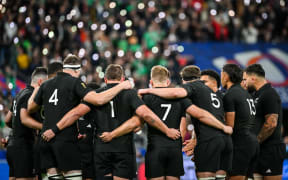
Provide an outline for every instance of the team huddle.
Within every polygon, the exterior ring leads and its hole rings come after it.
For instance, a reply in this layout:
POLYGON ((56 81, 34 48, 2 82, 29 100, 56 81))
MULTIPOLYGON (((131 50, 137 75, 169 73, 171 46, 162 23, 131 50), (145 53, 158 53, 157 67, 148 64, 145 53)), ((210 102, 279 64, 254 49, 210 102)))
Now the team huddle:
POLYGON ((265 79, 265 72, 260 64, 252 64, 243 70, 236 64, 225 64, 220 77, 214 70, 206 70, 201 72, 197 66, 185 66, 180 73, 183 83, 180 87, 170 88, 170 73, 164 66, 154 66, 151 70, 151 77, 150 84, 152 88, 135 91, 133 81, 125 79, 122 67, 116 64, 110 64, 105 71, 105 80, 106 86, 100 88, 94 84, 86 84, 79 79, 81 67, 81 61, 77 56, 69 55, 64 59, 63 64, 58 62, 51 63, 47 69, 42 67, 36 68, 31 77, 31 84, 17 94, 5 119, 6 124, 12 128, 7 144, 7 159, 10 169, 9 175, 11 180, 16 179, 43 179, 42 174, 47 174, 46 178, 50 180, 64 179, 71 180, 91 179, 102 180, 126 180, 136 178, 136 155, 133 134, 141 129, 146 122, 148 129, 148 143, 145 158, 145 175, 147 179, 156 180, 179 180, 184 173, 182 150, 195 162, 197 178, 202 180, 227 179, 243 180, 248 178, 259 179, 282 179, 282 166, 286 149, 281 136, 282 118, 281 99, 277 93, 265 79), (187 132, 186 115, 190 116, 195 131, 189 140, 183 140, 187 132), (220 85, 226 89, 225 93, 219 90, 220 85))

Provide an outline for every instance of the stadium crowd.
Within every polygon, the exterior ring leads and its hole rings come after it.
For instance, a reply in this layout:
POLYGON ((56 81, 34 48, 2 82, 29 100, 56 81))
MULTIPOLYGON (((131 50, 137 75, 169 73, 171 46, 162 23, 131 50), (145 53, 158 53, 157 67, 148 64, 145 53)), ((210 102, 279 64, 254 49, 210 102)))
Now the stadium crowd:
MULTIPOLYGON (((4 118, 12 101, 12 97, 20 90, 15 81, 19 80, 28 83, 33 70, 39 66, 47 67, 50 62, 61 61, 70 53, 75 54, 81 58, 82 64, 81 80, 87 83, 95 82, 99 85, 103 84, 104 71, 109 64, 113 63, 122 65, 125 70, 125 77, 134 77, 137 89, 147 87, 151 68, 156 65, 166 66, 171 73, 172 82, 178 85, 181 81, 179 74, 180 69, 189 64, 194 64, 198 57, 182 57, 183 46, 173 45, 178 42, 189 42, 226 41, 238 43, 247 43, 251 44, 259 42, 281 43, 288 41, 288 0, 245 0, 241 1, 219 0, 185 0, 177 1, 161 0, 157 1, 149 0, 138 1, 128 0, 65 0, 61 1, 53 0, 45 0, 41 1, 33 0, 17 1, 0 0, 0 112, 0 138, 7 134, 9 129, 5 128, 4 118)), ((145 144, 143 138, 138 138, 141 145, 145 144)))

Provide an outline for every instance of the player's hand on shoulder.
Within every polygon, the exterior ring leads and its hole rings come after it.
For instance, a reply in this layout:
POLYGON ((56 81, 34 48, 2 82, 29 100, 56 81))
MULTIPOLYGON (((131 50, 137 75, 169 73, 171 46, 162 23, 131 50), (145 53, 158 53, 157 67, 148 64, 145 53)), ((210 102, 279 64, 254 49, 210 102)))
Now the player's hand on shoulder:
POLYGON ((101 136, 99 136, 103 142, 108 142, 112 141, 113 137, 112 138, 111 132, 104 132, 104 134, 103 132, 101 136))
POLYGON ((223 129, 223 132, 230 135, 233 133, 233 128, 229 126, 227 126, 225 125, 223 129))
POLYGON ((167 132, 166 131, 166 135, 170 138, 174 140, 179 139, 181 136, 181 134, 179 130, 173 128, 169 128, 167 132))
POLYGON ((41 137, 42 137, 42 139, 48 142, 55 137, 55 133, 50 129, 47 130, 43 133, 41 137))
POLYGON ((123 81, 121 84, 123 87, 123 89, 130 89, 134 88, 134 83, 131 82, 133 81, 127 80, 123 81))

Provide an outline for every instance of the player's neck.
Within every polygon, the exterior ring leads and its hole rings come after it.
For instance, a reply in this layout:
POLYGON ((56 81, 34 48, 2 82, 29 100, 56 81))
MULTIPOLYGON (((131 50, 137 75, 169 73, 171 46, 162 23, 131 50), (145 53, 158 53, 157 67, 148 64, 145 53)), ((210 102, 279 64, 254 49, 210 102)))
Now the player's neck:
POLYGON ((230 81, 228 81, 226 85, 227 90, 231 88, 231 87, 235 84, 230 81))
POLYGON ((122 82, 118 80, 117 80, 108 80, 107 79, 106 84, 117 84, 122 82))
POLYGON ((261 88, 266 84, 268 83, 266 79, 258 79, 255 83, 255 87, 257 92, 260 88, 261 88))

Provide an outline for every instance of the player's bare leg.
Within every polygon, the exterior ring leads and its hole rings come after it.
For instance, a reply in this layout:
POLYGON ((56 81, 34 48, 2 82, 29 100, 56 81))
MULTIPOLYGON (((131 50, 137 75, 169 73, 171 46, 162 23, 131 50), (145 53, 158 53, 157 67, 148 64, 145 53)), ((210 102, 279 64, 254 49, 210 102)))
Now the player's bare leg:
POLYGON ((63 171, 64 179, 67 180, 65 179, 70 180, 82 180, 82 171, 80 170, 73 170, 64 172, 63 171))
POLYGON ((197 178, 201 180, 201 179, 206 180, 215 179, 215 173, 211 172, 198 172, 197 174, 197 178))
POLYGON ((166 176, 166 178, 164 179, 169 180, 180 180, 180 177, 170 176, 166 176))
POLYGON ((130 180, 126 178, 116 177, 118 176, 113 176, 113 180, 130 180))
POLYGON ((282 180, 282 175, 279 175, 275 176, 265 176, 264 175, 263 180, 282 180))
POLYGON ((152 178, 148 178, 148 180, 165 180, 165 177, 163 175, 162 177, 152 178))
POLYGON ((59 179, 63 179, 63 177, 61 173, 60 174, 60 170, 59 172, 56 168, 51 168, 47 169, 47 175, 48 179, 56 179, 54 180, 59 179))
POLYGON ((218 170, 216 173, 216 179, 219 180, 225 180, 226 176, 226 171, 222 170, 218 170))
POLYGON ((229 180, 245 180, 246 177, 244 176, 231 176, 230 175, 229 180))

